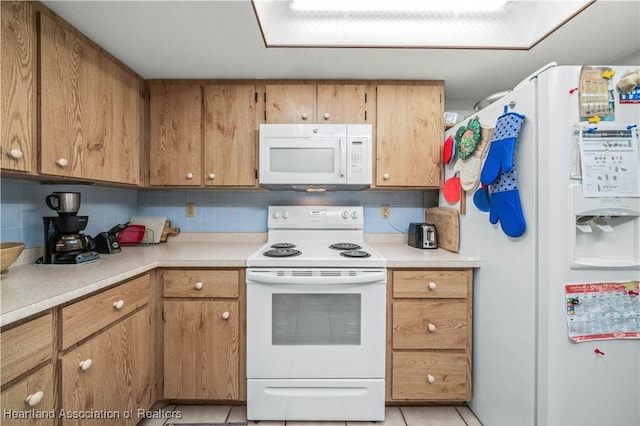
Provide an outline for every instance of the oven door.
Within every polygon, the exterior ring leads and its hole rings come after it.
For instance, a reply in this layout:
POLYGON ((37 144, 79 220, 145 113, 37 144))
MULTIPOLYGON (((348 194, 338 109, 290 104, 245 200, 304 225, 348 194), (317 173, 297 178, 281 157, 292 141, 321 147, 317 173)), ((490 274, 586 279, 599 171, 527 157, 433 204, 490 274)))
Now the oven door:
POLYGON ((328 277, 317 270, 296 270, 297 277, 288 276, 282 271, 253 271, 247 271, 247 377, 251 379, 266 378, 278 379, 301 378, 313 379, 340 378, 385 378, 386 273, 384 269, 358 274, 354 271, 336 277, 336 271, 327 271, 328 277))

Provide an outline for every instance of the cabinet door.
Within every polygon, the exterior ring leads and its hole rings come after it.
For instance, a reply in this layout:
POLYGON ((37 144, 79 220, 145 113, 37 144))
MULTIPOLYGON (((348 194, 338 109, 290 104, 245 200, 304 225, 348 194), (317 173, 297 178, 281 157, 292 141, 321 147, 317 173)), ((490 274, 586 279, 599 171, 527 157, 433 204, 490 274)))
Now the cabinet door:
POLYGON ((202 102, 201 85, 186 85, 159 84, 150 86, 150 185, 167 185, 198 186, 202 184, 202 102))
POLYGON ((141 111, 142 107, 141 84, 137 77, 128 72, 116 64, 111 64, 113 80, 113 109, 114 113, 113 130, 113 149, 108 150, 108 160, 112 173, 107 179, 111 181, 140 185, 141 131, 141 111))
POLYGON ((35 99, 34 84, 35 62, 35 20, 32 2, 16 1, 1 1, 1 8, 1 106, 1 167, 4 169, 31 172, 32 168, 33 151, 35 147, 35 99))
POLYGON ((50 362, 8 388, 3 390, 1 394, 2 418, 2 425, 5 426, 52 426, 57 424, 57 417, 54 410, 56 398, 54 392, 54 370, 53 363, 50 362), (34 410, 43 418, 33 419, 25 419, 13 418, 12 414, 15 413, 17 418, 20 414, 28 413, 30 410, 34 410))
POLYGON ((257 128, 256 109, 257 97, 255 85, 251 84, 239 85, 204 85, 204 183, 208 186, 256 186, 256 164, 257 128))
POLYGON ((367 100, 366 85, 340 84, 319 84, 317 87, 317 122, 331 124, 367 124, 366 106, 367 100))
POLYGON ((443 88, 441 83, 431 85, 377 85, 377 109, 376 142, 377 156, 376 161, 376 186, 409 187, 440 187, 442 180, 442 167, 440 149, 443 137, 443 88))
POLYGON ((239 312, 238 301, 188 300, 164 300, 164 399, 206 399, 237 400, 239 396, 239 312))
MULTIPOLYGON (((130 409, 147 409, 151 408, 151 333, 149 307, 145 307, 129 318, 104 331, 62 357, 62 408, 69 413, 84 411, 99 411, 104 410, 122 413, 130 409)), ((92 422, 91 425, 134 425, 137 421, 135 414, 131 419, 106 419, 92 422)), ((64 418, 63 425, 75 424, 81 425, 87 422, 82 419, 64 418)))
POLYGON ((111 124, 113 120, 111 86, 104 68, 105 63, 99 52, 74 33, 71 29, 54 21, 46 15, 40 14, 41 29, 40 33, 41 63, 40 79, 41 83, 41 159, 40 169, 42 173, 63 176, 104 180, 104 174, 107 167, 105 150, 107 145, 112 143, 111 124))
POLYGON ((265 88, 265 93, 266 103, 265 107, 266 115, 266 123, 315 123, 315 84, 268 84, 265 88))
POLYGON ((469 357, 465 354, 438 352, 397 352, 393 354, 392 395, 395 400, 468 401, 471 395, 471 373, 469 357))

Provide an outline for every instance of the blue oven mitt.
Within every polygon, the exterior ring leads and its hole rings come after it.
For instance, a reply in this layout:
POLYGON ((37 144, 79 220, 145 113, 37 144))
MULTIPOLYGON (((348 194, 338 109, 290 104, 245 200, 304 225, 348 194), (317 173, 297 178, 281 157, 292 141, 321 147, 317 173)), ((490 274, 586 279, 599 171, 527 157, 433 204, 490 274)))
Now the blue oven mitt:
POLYGON ((501 173, 511 170, 514 166, 514 155, 516 142, 521 126, 526 117, 517 113, 507 113, 505 108, 505 113, 498 118, 490 147, 480 176, 480 180, 483 184, 488 185, 494 183, 501 173))
POLYGON ((505 234, 514 238, 520 237, 526 231, 526 225, 520 201, 515 166, 511 170, 501 173, 496 182, 489 186, 490 196, 489 219, 492 224, 496 224, 499 220, 502 229, 505 234))

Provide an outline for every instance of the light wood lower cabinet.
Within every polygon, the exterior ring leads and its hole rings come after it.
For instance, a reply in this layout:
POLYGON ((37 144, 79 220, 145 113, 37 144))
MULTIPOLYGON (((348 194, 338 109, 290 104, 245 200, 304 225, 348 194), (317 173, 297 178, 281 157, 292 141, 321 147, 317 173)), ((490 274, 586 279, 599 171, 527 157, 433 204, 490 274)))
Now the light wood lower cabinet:
POLYGON ((47 426, 57 424, 57 413, 55 409, 56 396, 54 392, 54 362, 50 362, 2 391, 1 396, 2 415, 0 423, 4 426, 47 426))
POLYGON ((53 318, 51 312, 15 326, 11 325, 3 329, 0 336, 2 384, 0 411, 0 424, 9 426, 18 425, 40 426, 56 424, 56 395, 54 390, 55 376, 53 318))
POLYGON ((164 270, 163 275, 163 313, 164 399, 232 400, 245 400, 244 346, 244 340, 241 300, 239 293, 244 287, 240 285, 244 275, 238 270, 164 270))
POLYGON ((467 401, 471 399, 471 354, 472 270, 390 270, 388 279, 387 352, 387 401, 467 401))
POLYGON ((147 306, 134 314, 88 340, 62 357, 62 425, 133 425, 137 423, 137 409, 149 409, 152 403, 151 399, 150 308, 147 306), (83 418, 77 419, 72 417, 84 413, 106 413, 114 413, 118 418, 93 419, 89 420, 83 418), (124 418, 129 410, 133 410, 131 418, 124 418), (64 413, 68 413, 69 418, 65 418, 64 413))

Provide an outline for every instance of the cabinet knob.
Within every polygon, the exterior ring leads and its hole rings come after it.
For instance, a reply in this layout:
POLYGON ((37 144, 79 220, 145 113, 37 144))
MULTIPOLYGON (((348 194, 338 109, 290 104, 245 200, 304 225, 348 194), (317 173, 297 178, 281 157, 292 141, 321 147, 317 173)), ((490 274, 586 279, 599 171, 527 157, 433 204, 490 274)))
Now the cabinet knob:
POLYGON ((308 114, 306 113, 302 113, 301 117, 303 120, 307 120, 308 116, 308 114))
POLYGON ((196 282, 194 286, 195 289, 197 290, 201 290, 203 287, 203 282, 196 282))
POLYGON ((429 322, 428 327, 429 332, 434 332, 436 330, 436 326, 434 324, 430 323, 429 322))
POLYGON ((429 290, 435 290, 437 286, 438 285, 434 282, 429 282, 428 285, 429 290))
POLYGON ((330 114, 328 113, 324 113, 323 117, 325 120, 329 120, 330 118, 330 114))
POLYGON ((435 383, 436 380, 435 377, 429 374, 427 376, 427 381, 430 385, 431 384, 435 383))
POLYGON ((186 178, 190 180, 194 178, 194 174, 190 172, 189 171, 186 175, 186 178))
POLYGON ((43 391, 39 391, 35 393, 28 395, 26 399, 25 398, 25 402, 28 406, 33 407, 39 404, 42 400, 44 396, 44 392, 43 391))
POLYGON ((383 179, 386 180, 388 180, 390 177, 389 173, 384 173, 383 175, 383 179))
POLYGON ((113 303, 113 307, 117 310, 119 310, 123 308, 125 303, 123 300, 119 300, 113 303))
POLYGON ((210 180, 214 180, 215 179, 215 175, 214 173, 210 173, 209 172, 208 177, 210 180))
POLYGON ((87 370, 91 367, 92 363, 92 359, 88 359, 84 360, 79 363, 79 367, 82 371, 86 371, 87 370))
POLYGON ((66 167, 68 164, 68 160, 64 158, 60 158, 55 161, 55 162, 58 166, 62 167, 66 167))
POLYGON ((15 159, 19 159, 23 157, 23 153, 20 149, 16 148, 14 148, 9 151, 9 155, 10 157, 15 159))
POLYGON ((230 317, 230 313, 227 311, 222 314, 222 319, 224 320, 228 320, 230 317))

